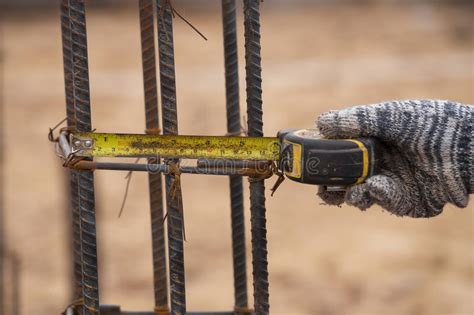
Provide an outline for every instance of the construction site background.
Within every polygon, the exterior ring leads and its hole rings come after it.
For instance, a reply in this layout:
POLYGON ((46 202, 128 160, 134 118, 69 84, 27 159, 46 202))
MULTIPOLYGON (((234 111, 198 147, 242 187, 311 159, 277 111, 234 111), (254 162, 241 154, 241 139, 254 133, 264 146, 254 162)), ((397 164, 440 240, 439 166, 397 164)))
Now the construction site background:
MULTIPOLYGON (((264 132, 271 137, 281 128, 311 128, 317 115, 327 110, 394 99, 425 98, 451 99, 473 104, 473 1, 339 1, 328 6, 328 1, 269 1, 262 2, 262 31, 264 132)), ((316 187, 285 182, 273 198, 267 194, 267 207, 271 313, 276 314, 410 314, 417 315, 474 314, 473 202, 464 210, 448 206, 442 215, 428 220, 395 217, 375 207, 363 212, 351 207, 327 207, 316 196, 316 187)), ((1 1, 2 99, 4 110, 5 160, 4 191, 6 247, 20 258, 21 314, 56 315, 71 301, 71 259, 67 180, 47 136, 47 130, 65 116, 59 6, 56 1, 1 1)), ((153 305, 151 251, 147 179, 146 174, 134 174, 124 214, 117 218, 125 187, 125 173, 97 171, 96 178, 101 303, 120 304, 126 310, 151 310, 153 305)), ((93 127, 102 132, 144 132, 144 113, 137 1, 100 1, 90 1, 87 18, 93 127)), ((185 249, 188 310, 231 310, 233 301, 231 245, 228 180, 223 177, 182 175, 187 238, 185 249)), ((174 7, 209 38, 205 41, 179 19, 175 19, 175 29, 179 130, 181 134, 224 135, 226 129, 225 118, 224 69, 220 1, 176 1, 174 7)), ((239 14, 241 109, 245 114, 243 19, 239 14)), ((246 217, 248 222, 248 197, 246 193, 246 217)))

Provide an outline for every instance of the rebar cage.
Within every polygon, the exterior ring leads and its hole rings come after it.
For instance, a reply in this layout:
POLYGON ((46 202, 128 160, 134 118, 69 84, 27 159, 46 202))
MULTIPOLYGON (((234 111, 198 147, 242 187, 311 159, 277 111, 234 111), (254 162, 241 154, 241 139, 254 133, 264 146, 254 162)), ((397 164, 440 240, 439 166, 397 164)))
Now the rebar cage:
MULTIPOLYGON (((117 305, 100 305, 99 298, 94 179, 93 171, 71 169, 69 178, 72 219, 74 290, 75 299, 65 313, 72 314, 105 314, 109 315, 128 314, 198 314, 186 311, 185 274, 183 243, 183 208, 179 175, 167 173, 163 189, 161 173, 148 173, 149 185, 153 260, 154 298, 155 306, 153 310, 135 313, 123 311, 117 305), (164 220, 163 202, 166 201, 167 221, 164 220), (169 270, 165 267, 167 258, 169 263, 169 270), (166 239, 168 247, 168 256, 165 249, 166 239), (164 227, 165 221, 167 225, 167 236, 164 227)), ((152 134, 160 133, 156 60, 156 41, 158 44, 158 55, 162 129, 163 134, 178 134, 176 87, 173 32, 173 15, 178 14, 169 0, 138 0, 140 22, 143 75, 145 102, 146 132, 152 134)), ((209 312, 200 314, 269 314, 266 226, 265 191, 264 178, 250 178, 250 208, 254 310, 249 307, 247 289, 245 226, 243 201, 243 180, 241 176, 229 175, 231 214, 234 287, 234 309, 227 312, 209 312)), ((79 132, 88 132, 92 131, 90 95, 85 0, 60 0, 67 122, 67 129, 79 132)), ((243 0, 244 18, 245 57, 248 128, 248 136, 263 137, 260 41, 260 0, 243 0)), ((222 10, 224 43, 227 132, 232 135, 241 134, 241 125, 239 105, 239 87, 236 6, 235 0, 222 0, 222 10)), ((171 169, 180 162, 170 159, 162 161, 158 158, 151 163, 163 163, 171 169)))

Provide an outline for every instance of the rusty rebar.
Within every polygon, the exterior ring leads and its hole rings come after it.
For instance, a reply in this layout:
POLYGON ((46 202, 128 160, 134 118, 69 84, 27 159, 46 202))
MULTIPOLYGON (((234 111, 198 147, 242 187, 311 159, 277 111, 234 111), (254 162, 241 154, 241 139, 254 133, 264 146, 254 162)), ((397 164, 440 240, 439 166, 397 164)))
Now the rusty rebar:
POLYGON ((3 32, 0 28, 0 314, 5 314, 5 297, 4 299, 5 291, 4 267, 5 259, 5 246, 6 242, 5 238, 4 221, 5 219, 4 212, 5 211, 4 204, 4 155, 5 149, 3 135, 4 122, 3 100, 3 65, 4 61, 3 48, 3 32))
MULTIPOLYGON (((118 312, 111 308, 110 307, 111 312, 110 313, 106 313, 103 315, 156 315, 156 313, 154 312, 140 311, 124 311, 118 312)), ((216 312, 188 312, 184 315, 235 315, 235 311, 218 311, 216 312)), ((101 315, 102 315, 102 305, 101 307, 101 315)), ((253 313, 250 313, 250 315, 253 315, 253 313)))
MULTIPOLYGON (((68 0, 61 0, 60 4, 61 16, 61 26, 63 53, 63 62, 64 74, 67 123, 68 128, 75 129, 75 115, 74 104, 72 63, 71 30, 70 12, 68 0)), ((76 170, 70 170, 69 174, 70 192, 70 201, 72 225, 73 266, 74 291, 73 298, 78 300, 82 295, 82 277, 80 229, 79 201, 78 182, 78 175, 76 170)))
MULTIPOLYGON (((246 76, 247 106, 248 122, 248 136, 260 137, 263 136, 262 86, 261 69, 260 23, 259 0, 244 0, 244 13, 246 76)), ((253 281, 254 291, 254 301, 255 313, 259 315, 264 314, 269 314, 269 294, 267 251, 266 229, 265 188, 263 180, 254 179, 250 181, 251 228, 252 244, 253 281)))
POLYGON ((20 315, 21 303, 20 297, 21 287, 21 262, 19 258, 16 253, 12 253, 11 256, 11 284, 10 289, 11 287, 11 309, 9 314, 14 315, 20 315))
POLYGON ((69 0, 60 0, 60 12, 62 41, 63 57, 64 78, 65 86, 65 98, 66 104, 67 122, 67 126, 74 129, 75 123, 74 98, 73 91, 72 55, 71 46, 71 26, 69 4, 69 0))
MULTIPOLYGON (((224 41, 225 77, 227 130, 228 134, 237 134, 241 132, 241 126, 239 100, 238 50, 237 45, 237 36, 236 7, 235 0, 222 0, 223 33, 224 41)), ((232 233, 233 266, 234 286, 234 301, 235 309, 242 309, 248 307, 247 287, 246 258, 245 232, 242 177, 238 176, 230 176, 231 221, 232 233)))
MULTIPOLYGON (((78 171, 78 182, 80 225, 81 252, 82 268, 82 280, 83 314, 99 314, 99 307, 98 269, 97 256, 96 222, 94 187, 94 181, 93 172, 89 171, 78 171)), ((73 68, 73 84, 74 106, 76 121, 76 128, 78 132, 87 132, 91 131, 91 121, 89 79, 86 26, 85 7, 84 0, 70 0, 71 36, 71 41, 73 68)))
MULTIPOLYGON (((166 175, 166 189, 168 233, 168 248, 170 275, 170 288, 171 310, 171 314, 184 314, 186 310, 185 287, 184 253, 183 242, 183 228, 184 221, 183 217, 182 196, 181 189, 178 176, 166 175)), ((157 0, 157 16, 159 57, 162 110, 163 134, 178 134, 177 115, 176 86, 174 53, 172 13, 169 0, 161 1, 157 0)), ((177 160, 168 160, 167 163, 177 163, 177 160)))
POLYGON ((69 174, 70 190, 70 204, 71 210, 72 232, 73 260, 74 297, 72 297, 76 300, 82 298, 82 270, 81 247, 80 223, 79 202, 79 193, 78 174, 77 170, 70 170, 69 174))
MULTIPOLYGON (((165 234, 163 220, 163 200, 162 175, 158 173, 149 173, 149 187, 150 203, 152 247, 155 308, 163 309, 168 306, 167 274, 166 263, 165 234)), ((157 95, 156 59, 154 24, 154 6, 152 0, 139 0, 141 43, 142 60, 144 87, 146 128, 148 132, 159 130, 158 100, 157 95)), ((148 159, 148 163, 160 163, 160 157, 154 159, 148 159)))
POLYGON ((212 167, 212 165, 207 166, 205 162, 197 166, 181 166, 177 167, 172 165, 162 164, 148 164, 126 163, 102 162, 96 162, 82 160, 69 167, 78 170, 99 170, 132 171, 169 174, 174 171, 183 174, 215 175, 220 176, 244 176, 264 178, 270 178, 273 174, 271 164, 257 165, 257 168, 253 167, 249 168, 245 167, 241 168, 239 163, 233 166, 231 162, 227 167, 212 167))

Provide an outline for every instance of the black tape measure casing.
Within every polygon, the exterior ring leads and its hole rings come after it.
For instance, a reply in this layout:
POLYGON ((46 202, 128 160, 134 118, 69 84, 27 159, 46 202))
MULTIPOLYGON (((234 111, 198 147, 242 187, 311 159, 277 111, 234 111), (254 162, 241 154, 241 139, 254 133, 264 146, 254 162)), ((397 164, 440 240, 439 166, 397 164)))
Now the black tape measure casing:
POLYGON ((299 130, 286 130, 278 132, 278 136, 281 142, 281 150, 279 168, 286 173, 284 174, 289 178, 297 182, 316 185, 339 186, 344 186, 351 185, 363 182, 366 178, 378 172, 378 146, 375 140, 371 138, 351 139, 340 139, 336 140, 326 139, 322 139, 317 130, 305 129, 299 130))

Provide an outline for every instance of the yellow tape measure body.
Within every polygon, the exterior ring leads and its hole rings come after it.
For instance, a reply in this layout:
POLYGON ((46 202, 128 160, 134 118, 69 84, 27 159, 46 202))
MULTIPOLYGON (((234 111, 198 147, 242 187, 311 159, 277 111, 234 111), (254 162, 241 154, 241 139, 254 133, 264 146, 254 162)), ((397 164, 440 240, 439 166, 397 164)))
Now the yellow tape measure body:
POLYGON ((70 142, 73 150, 77 156, 92 157, 144 157, 158 155, 169 158, 183 158, 196 159, 200 158, 221 159, 258 160, 265 160, 278 161, 280 156, 280 146, 278 138, 268 137, 237 137, 215 136, 159 135, 127 134, 93 133, 78 133, 76 134, 71 134, 70 142))

